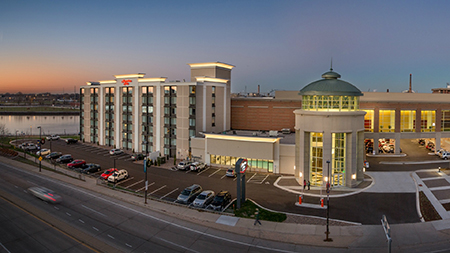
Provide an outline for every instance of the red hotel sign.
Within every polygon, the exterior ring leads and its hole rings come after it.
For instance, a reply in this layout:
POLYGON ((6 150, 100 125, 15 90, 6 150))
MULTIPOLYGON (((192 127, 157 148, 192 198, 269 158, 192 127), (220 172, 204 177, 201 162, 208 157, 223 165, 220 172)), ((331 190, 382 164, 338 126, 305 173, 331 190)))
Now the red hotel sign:
POLYGON ((123 85, 129 85, 130 81, 131 82, 133 81, 131 80, 127 79, 129 80, 122 80, 123 85))

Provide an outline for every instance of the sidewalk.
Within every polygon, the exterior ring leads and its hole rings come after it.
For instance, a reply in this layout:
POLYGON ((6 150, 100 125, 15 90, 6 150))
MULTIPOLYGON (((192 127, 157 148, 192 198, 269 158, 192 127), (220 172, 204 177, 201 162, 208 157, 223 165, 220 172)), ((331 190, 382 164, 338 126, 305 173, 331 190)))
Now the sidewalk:
MULTIPOLYGON (((148 204, 144 204, 143 198, 122 192, 113 190, 97 184, 96 179, 87 176, 82 180, 44 170, 38 172, 38 168, 4 157, 0 157, 1 162, 49 177, 108 196, 114 197, 130 203, 156 211, 187 222, 187 225, 196 230, 196 224, 223 231, 253 237, 257 239, 270 240, 302 245, 318 246, 327 248, 317 248, 316 251, 333 251, 337 250, 359 252, 363 250, 371 252, 386 252, 387 248, 386 238, 381 223, 377 225, 330 226, 330 237, 333 241, 324 243, 326 227, 321 225, 309 225, 289 223, 279 223, 263 221, 261 226, 253 226, 254 220, 241 218, 213 213, 201 212, 181 206, 148 199, 148 204)), ((434 250, 450 249, 450 218, 438 221, 409 224, 391 225, 392 247, 392 252, 430 252, 434 250)), ((298 251, 294 248, 287 251, 298 251)))

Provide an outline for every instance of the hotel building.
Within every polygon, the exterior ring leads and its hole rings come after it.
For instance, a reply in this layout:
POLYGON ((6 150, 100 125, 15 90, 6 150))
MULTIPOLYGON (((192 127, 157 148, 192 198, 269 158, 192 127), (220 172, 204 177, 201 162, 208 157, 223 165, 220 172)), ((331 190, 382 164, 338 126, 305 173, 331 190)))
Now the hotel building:
POLYGON ((80 88, 80 137, 81 141, 139 152, 148 153, 159 151, 161 155, 167 155, 171 157, 186 158, 189 154, 190 138, 195 136, 200 132, 218 133, 230 129, 230 89, 231 71, 234 66, 219 62, 187 64, 191 67, 191 82, 167 81, 166 77, 145 78, 143 73, 123 75, 115 75, 113 80, 90 82, 80 88))

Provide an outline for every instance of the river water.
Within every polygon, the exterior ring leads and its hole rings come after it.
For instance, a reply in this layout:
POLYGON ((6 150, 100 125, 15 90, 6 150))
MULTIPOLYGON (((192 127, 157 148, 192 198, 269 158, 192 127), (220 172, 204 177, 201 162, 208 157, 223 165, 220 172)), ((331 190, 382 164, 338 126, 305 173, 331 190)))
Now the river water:
POLYGON ((53 134, 62 135, 77 135, 79 132, 79 121, 80 117, 75 115, 48 115, 44 116, 38 115, 2 115, 0 118, 0 125, 5 125, 6 128, 11 135, 15 135, 17 130, 17 135, 39 135, 39 131, 38 126, 41 126, 41 135, 49 135, 53 134))

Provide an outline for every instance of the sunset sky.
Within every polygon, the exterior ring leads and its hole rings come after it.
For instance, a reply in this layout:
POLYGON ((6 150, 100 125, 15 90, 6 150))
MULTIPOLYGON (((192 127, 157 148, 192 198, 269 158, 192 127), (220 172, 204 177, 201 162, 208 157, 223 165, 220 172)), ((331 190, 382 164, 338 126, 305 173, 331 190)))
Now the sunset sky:
POLYGON ((247 1, 38 1, 1 0, 0 5, 0 93, 73 92, 88 81, 109 80, 119 74, 146 73, 146 77, 166 77, 170 80, 190 80, 189 63, 219 61, 235 65, 232 74, 232 92, 255 92, 260 84, 262 93, 274 90, 299 90, 309 83, 321 78, 321 74, 329 70, 332 57, 334 70, 342 75, 342 80, 350 82, 363 91, 383 91, 400 92, 409 88, 409 74, 413 73, 413 91, 430 94, 432 88, 445 87, 450 80, 450 1, 267 1, 263 0, 247 1))

